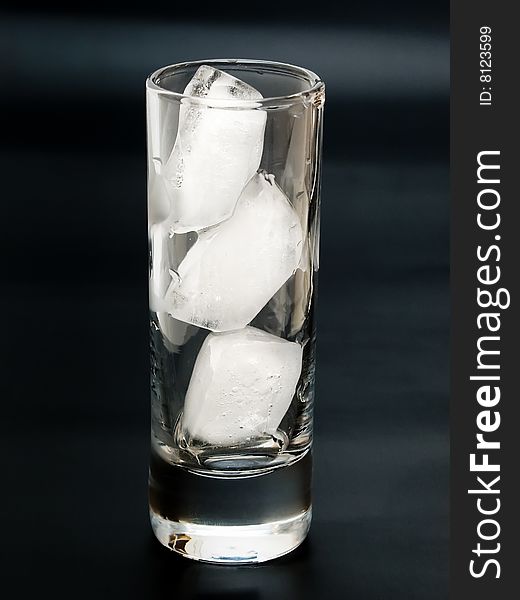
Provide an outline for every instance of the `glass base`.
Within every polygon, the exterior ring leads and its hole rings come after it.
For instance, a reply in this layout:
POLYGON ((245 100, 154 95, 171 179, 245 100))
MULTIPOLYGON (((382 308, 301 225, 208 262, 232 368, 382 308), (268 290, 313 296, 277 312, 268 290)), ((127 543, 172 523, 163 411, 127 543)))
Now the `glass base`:
POLYGON ((310 508, 297 516, 279 521, 243 526, 227 526, 205 525, 168 520, 150 511, 151 525, 157 539, 166 547, 186 557, 203 562, 227 564, 247 564, 264 562, 285 555, 299 546, 307 535, 311 522, 312 510, 310 508))
POLYGON ((163 545, 185 556, 198 560, 217 563, 243 564, 267 561, 287 553, 295 548, 304 540, 309 528, 311 517, 311 492, 312 460, 311 453, 307 452, 290 464, 261 473, 245 471, 237 477, 235 469, 230 475, 216 474, 209 471, 195 472, 175 464, 170 463, 153 451, 150 460, 149 497, 152 528, 156 536, 163 545))

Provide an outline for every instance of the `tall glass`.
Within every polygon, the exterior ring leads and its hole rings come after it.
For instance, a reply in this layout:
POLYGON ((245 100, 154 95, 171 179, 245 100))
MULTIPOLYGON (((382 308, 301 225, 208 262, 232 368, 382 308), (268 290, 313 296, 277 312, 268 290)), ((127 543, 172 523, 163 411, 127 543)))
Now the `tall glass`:
POLYGON ((321 141, 324 85, 318 76, 305 69, 281 63, 247 60, 209 60, 172 65, 158 70, 147 79, 148 179, 150 262, 151 397, 152 427, 149 494, 152 529, 162 545, 196 560, 226 563, 252 563, 272 559, 291 551, 303 541, 311 524, 311 456, 315 345, 315 309, 318 263, 321 141))

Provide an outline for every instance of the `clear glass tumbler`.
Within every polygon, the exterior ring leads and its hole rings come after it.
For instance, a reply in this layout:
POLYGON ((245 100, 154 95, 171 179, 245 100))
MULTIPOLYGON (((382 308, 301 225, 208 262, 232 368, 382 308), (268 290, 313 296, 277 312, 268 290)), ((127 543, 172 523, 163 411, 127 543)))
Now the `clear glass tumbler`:
POLYGON ((305 69, 281 63, 251 60, 209 60, 172 65, 158 70, 147 79, 148 180, 150 267, 151 397, 152 430, 149 494, 152 527, 161 544, 195 560, 225 563, 255 563, 278 557, 297 547, 307 535, 311 518, 311 455, 315 344, 315 309, 318 263, 321 142, 324 84, 317 75, 305 69))

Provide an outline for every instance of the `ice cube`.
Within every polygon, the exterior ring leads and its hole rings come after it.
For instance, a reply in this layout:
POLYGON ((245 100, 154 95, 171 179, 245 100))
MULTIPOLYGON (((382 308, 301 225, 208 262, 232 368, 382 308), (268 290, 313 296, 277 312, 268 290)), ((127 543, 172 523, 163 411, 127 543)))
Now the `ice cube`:
POLYGON ((187 342, 201 330, 194 326, 177 320, 172 317, 167 312, 156 312, 158 325, 163 337, 163 342, 168 351, 172 353, 180 353, 187 342))
POLYGON ((171 268, 168 228, 167 224, 163 223, 156 223, 151 225, 149 230, 150 248, 152 259, 150 274, 149 297, 150 309, 156 312, 166 311, 167 306, 164 300, 165 294, 172 281, 171 268))
POLYGON ((262 95, 249 85, 228 74, 208 66, 200 66, 183 93, 196 98, 205 98, 205 104, 183 100, 180 108, 178 132, 172 152, 165 166, 164 175, 169 186, 172 203, 172 227, 175 232, 198 230, 217 224, 230 216, 245 185, 257 170, 261 161, 266 120, 266 112, 257 108, 262 95), (233 108, 225 107, 223 101, 234 104, 233 108))
POLYGON ((221 446, 241 444, 265 435, 274 435, 291 403, 302 368, 302 348, 299 344, 287 341, 255 328, 247 327, 238 331, 222 333, 210 333, 206 338, 197 357, 186 395, 181 427, 186 438, 221 446))
POLYGON ((299 264, 303 243, 303 236, 299 218, 280 188, 276 184, 272 176, 257 173, 243 191, 232 218, 213 228, 199 233, 198 239, 178 267, 178 279, 173 280, 165 296, 169 313, 177 319, 215 331, 227 331, 245 327, 293 273, 299 264))
POLYGON ((170 200, 164 179, 154 171, 151 171, 148 177, 148 221, 151 227, 154 224, 159 223, 165 220, 169 217, 171 211, 170 200))
POLYGON ((151 224, 149 231, 151 256, 152 260, 150 272, 149 297, 150 309, 156 313, 159 326, 163 336, 163 340, 170 351, 178 352, 180 347, 191 337, 196 333, 197 329, 191 325, 177 320, 167 313, 167 305, 164 298, 166 292, 172 281, 178 279, 178 275, 175 270, 178 265, 178 256, 186 253, 193 242, 190 235, 182 235, 172 234, 166 222, 151 224))

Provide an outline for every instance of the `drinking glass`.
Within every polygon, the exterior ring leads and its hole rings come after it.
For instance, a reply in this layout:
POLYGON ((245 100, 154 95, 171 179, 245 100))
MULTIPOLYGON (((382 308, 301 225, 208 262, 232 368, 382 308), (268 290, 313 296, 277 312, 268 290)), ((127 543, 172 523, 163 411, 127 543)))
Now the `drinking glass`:
POLYGON ((324 83, 312 71, 287 64, 256 60, 207 60, 177 64, 159 69, 147 79, 148 206, 150 263, 151 435, 149 499, 152 528, 160 543, 181 554, 200 561, 235 564, 261 562, 286 554, 304 541, 311 522, 312 426, 315 360, 315 316, 319 245, 320 175, 324 83))

